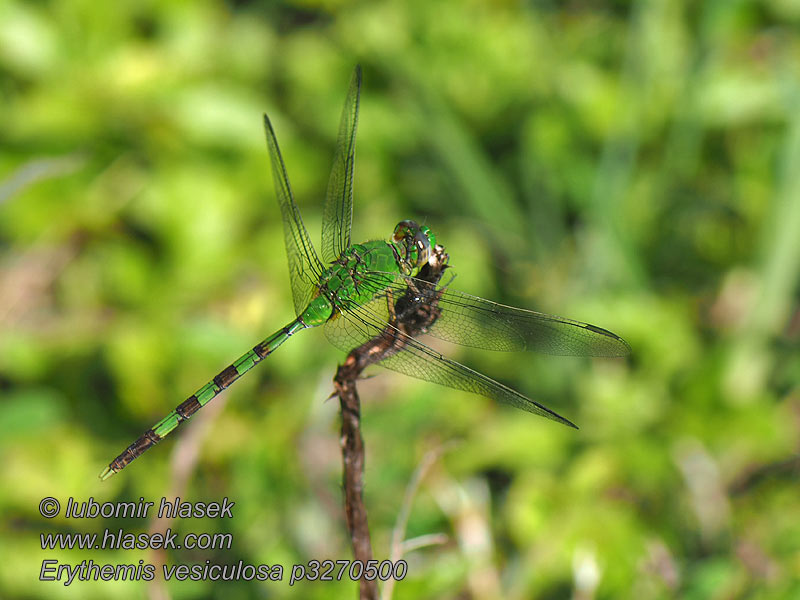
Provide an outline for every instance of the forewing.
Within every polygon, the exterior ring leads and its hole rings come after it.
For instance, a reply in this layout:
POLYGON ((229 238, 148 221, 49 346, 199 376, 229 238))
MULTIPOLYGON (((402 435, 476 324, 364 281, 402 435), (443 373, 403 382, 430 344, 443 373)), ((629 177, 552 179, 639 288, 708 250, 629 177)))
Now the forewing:
MULTIPOLYGON (((608 330, 589 324, 561 317, 508 306, 447 288, 437 288, 425 281, 397 274, 380 273, 394 278, 394 282, 387 287, 398 299, 410 289, 414 291, 408 301, 419 303, 437 302, 441 315, 427 331, 432 336, 457 344, 484 349, 503 351, 530 350, 555 355, 598 356, 609 357, 629 355, 631 349, 624 340, 608 330)), ((387 288, 383 282, 380 287, 387 288)))
POLYGON ((387 298, 378 298, 364 305, 354 307, 352 311, 344 312, 325 326, 326 335, 333 343, 347 352, 371 339, 390 339, 399 350, 376 364, 407 375, 441 385, 487 397, 497 402, 530 412, 575 428, 573 423, 553 411, 506 386, 459 363, 445 357, 416 338, 407 335, 387 322, 388 307, 387 298))
POLYGON ((352 221, 353 199, 353 178, 355 145, 361 85, 361 68, 357 65, 354 71, 341 117, 333 166, 329 180, 323 215, 322 234, 322 256, 326 264, 336 259, 350 244, 350 236, 352 221))
POLYGON ((290 272, 290 279, 295 310, 297 315, 301 314, 312 294, 314 287, 318 282, 323 269, 322 265, 311 242, 302 220, 299 210, 294 200, 284 162, 270 121, 265 113, 264 120, 267 141, 271 162, 275 191, 281 211, 284 231, 285 244, 290 272))

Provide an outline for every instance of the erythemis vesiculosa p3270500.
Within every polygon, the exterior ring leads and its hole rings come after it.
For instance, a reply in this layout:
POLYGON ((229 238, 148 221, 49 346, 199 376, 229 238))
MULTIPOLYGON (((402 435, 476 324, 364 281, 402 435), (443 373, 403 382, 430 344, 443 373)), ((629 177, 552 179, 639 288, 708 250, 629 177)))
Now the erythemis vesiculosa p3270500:
POLYGON ((623 356, 629 353, 629 345, 618 336, 600 327, 551 315, 506 306, 424 281, 415 277, 427 263, 443 253, 430 229, 409 220, 398 223, 390 239, 351 245, 354 155, 362 72, 357 66, 351 81, 340 124, 337 144, 324 207, 320 259, 310 240, 294 198, 284 164, 271 123, 265 114, 264 121, 277 198, 281 210, 296 318, 237 359, 126 448, 99 476, 105 481, 159 441, 301 329, 323 325, 328 340, 346 352, 388 331, 398 338, 400 351, 383 359, 379 364, 405 374, 446 386, 483 395, 497 401, 575 427, 570 421, 514 390, 445 357, 415 337, 409 337, 398 324, 393 301, 405 297, 407 314, 435 303, 436 317, 424 333, 444 340, 471 347, 505 351, 529 349, 551 354, 593 356, 623 356))

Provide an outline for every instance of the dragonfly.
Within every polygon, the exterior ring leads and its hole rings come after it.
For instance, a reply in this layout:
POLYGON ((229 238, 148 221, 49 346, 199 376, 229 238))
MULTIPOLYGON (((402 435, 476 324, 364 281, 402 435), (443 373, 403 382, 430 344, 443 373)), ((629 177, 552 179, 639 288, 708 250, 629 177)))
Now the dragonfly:
POLYGON ((531 350, 558 355, 617 357, 628 355, 630 347, 622 338, 608 330, 582 322, 504 305, 451 289, 449 282, 433 284, 417 277, 424 266, 443 254, 431 228, 406 219, 397 224, 388 240, 375 240, 351 244, 355 143, 362 82, 362 70, 357 66, 353 72, 340 122, 334 158, 323 210, 320 257, 312 244, 293 194, 271 121, 265 113, 264 124, 276 195, 281 213, 295 316, 289 323, 253 347, 211 379, 119 454, 99 475, 102 480, 108 479, 160 441, 299 331, 322 326, 328 340, 346 353, 389 330, 400 340, 399 351, 380 360, 379 365, 413 377, 479 395, 578 429, 572 422, 552 410, 489 377, 442 355, 425 343, 424 336, 408 335, 398 324, 393 301, 403 297, 407 314, 436 303, 436 317, 423 333, 459 345, 497 351, 531 350))

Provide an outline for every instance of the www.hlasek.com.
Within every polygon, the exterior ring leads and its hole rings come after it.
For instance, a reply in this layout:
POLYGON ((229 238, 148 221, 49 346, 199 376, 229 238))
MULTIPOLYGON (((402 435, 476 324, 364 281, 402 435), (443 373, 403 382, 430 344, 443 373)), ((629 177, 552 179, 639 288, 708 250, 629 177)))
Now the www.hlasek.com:
MULTIPOLYGON (((180 537, 169 528, 164 532, 138 533, 126 532, 122 529, 106 529, 101 533, 40 533, 42 550, 75 549, 121 549, 126 550, 165 549, 231 549, 233 538, 231 533, 188 533, 180 537)), ((337 581, 346 578, 356 581, 361 579, 385 581, 389 579, 401 580, 407 575, 407 562, 400 560, 395 562, 389 561, 312 560, 307 563, 291 565, 289 585, 302 581, 337 581)), ((66 587, 77 581, 152 581, 158 571, 155 565, 140 560, 135 564, 100 564, 88 559, 76 564, 65 564, 53 559, 44 559, 41 566, 39 580, 44 581, 61 581, 66 587)), ((219 565, 206 560, 205 563, 161 565, 163 578, 168 581, 235 580, 284 581, 284 565, 250 564, 239 561, 235 564, 219 565)), ((69 497, 63 516, 71 519, 117 518, 146 518, 156 504, 140 498, 138 502, 110 502, 100 503, 91 498, 85 502, 79 502, 69 497)), ((155 516, 162 518, 231 518, 234 504, 225 497, 222 502, 191 502, 162 498, 155 516)), ((40 515, 53 519, 61 512, 61 505, 57 499, 48 496, 39 503, 40 515)))

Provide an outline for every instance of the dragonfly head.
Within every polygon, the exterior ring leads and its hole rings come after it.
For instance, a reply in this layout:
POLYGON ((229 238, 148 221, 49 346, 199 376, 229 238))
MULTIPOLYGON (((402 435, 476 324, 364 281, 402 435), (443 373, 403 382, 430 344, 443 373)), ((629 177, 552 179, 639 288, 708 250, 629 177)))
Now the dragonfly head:
POLYGON ((437 242, 434 235, 427 226, 421 226, 410 220, 404 220, 397 224, 392 237, 392 241, 400 253, 404 269, 410 273, 426 264, 431 256, 431 252, 437 242))

